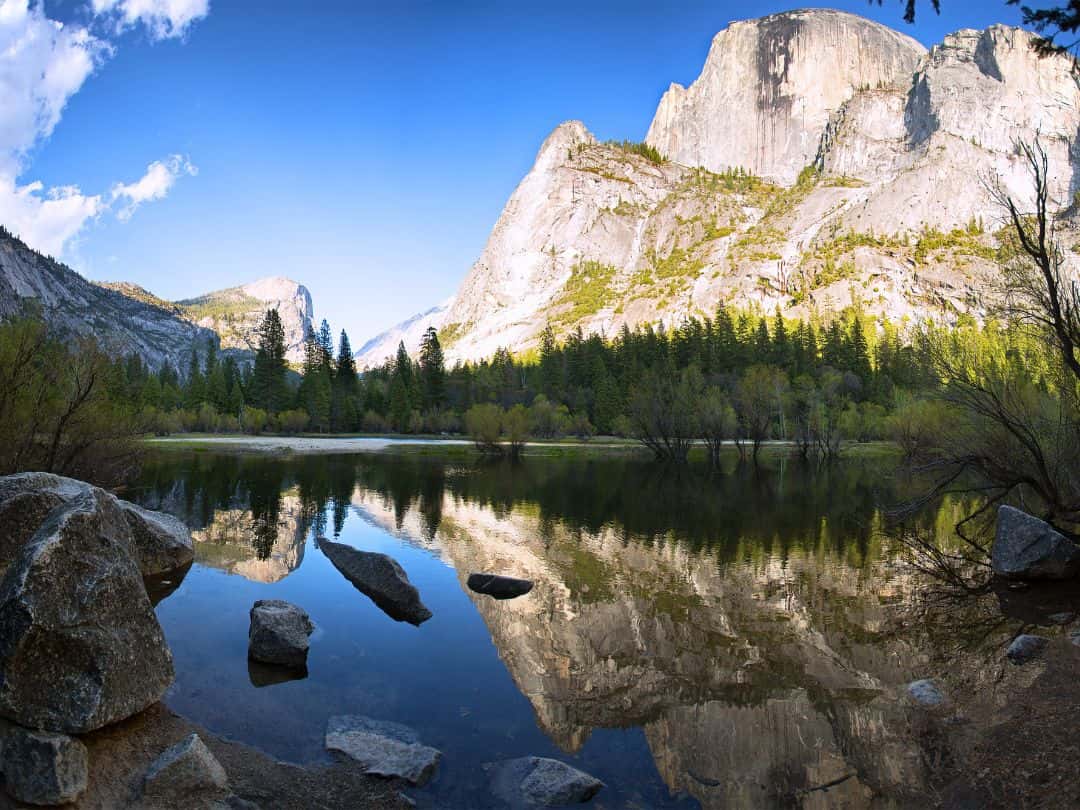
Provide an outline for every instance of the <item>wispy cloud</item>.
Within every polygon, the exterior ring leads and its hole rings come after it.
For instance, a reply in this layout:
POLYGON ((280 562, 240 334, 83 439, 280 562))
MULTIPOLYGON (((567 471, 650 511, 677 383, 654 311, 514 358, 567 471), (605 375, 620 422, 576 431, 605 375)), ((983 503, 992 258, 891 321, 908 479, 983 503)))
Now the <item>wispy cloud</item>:
MULTIPOLYGON (((20 177, 26 173, 32 149, 49 137, 59 122, 67 102, 114 51, 115 44, 80 25, 66 25, 48 18, 41 4, 22 0, 0 0, 0 221, 35 248, 59 256, 86 224, 117 205, 117 218, 127 222, 141 203, 164 197, 180 175, 196 173, 188 160, 175 155, 149 165, 146 175, 134 183, 114 185, 109 195, 84 193, 74 184, 47 188, 39 181, 20 183, 20 177)), ((190 25, 208 13, 208 0, 93 0, 92 9, 97 13, 117 20, 120 27, 144 24, 155 38, 181 36, 190 25)))
POLYGON ((197 169, 187 158, 180 155, 173 155, 162 161, 155 161, 149 165, 143 177, 130 184, 115 184, 111 191, 112 200, 120 205, 116 216, 122 221, 128 221, 140 205, 145 202, 164 198, 179 177, 185 174, 193 176, 197 174, 197 169))

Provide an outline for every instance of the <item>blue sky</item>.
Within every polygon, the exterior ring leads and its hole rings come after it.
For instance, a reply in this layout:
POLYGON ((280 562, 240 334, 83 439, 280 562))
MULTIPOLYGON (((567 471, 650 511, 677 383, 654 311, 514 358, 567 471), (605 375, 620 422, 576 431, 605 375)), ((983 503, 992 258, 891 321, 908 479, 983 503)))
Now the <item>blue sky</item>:
MULTIPOLYGON (((484 3, 232 2, 197 0, 87 0, 45 3, 44 16, 67 23, 68 33, 84 27, 102 46, 76 89, 59 93, 60 115, 51 130, 42 124, 14 162, 17 188, 38 180, 44 188, 79 186, 70 204, 83 206, 50 240, 74 266, 90 278, 130 280, 172 300, 270 275, 287 275, 310 287, 318 316, 348 330, 354 344, 453 293, 479 252, 504 203, 550 130, 563 120, 580 117, 599 138, 642 139, 660 96, 672 80, 686 85, 698 76, 712 36, 730 21, 797 7, 781 2, 608 2, 484 3), (137 183, 156 161, 159 168, 137 183)), ((929 46, 954 29, 1018 21, 1018 12, 1003 1, 944 0, 940 17, 924 2, 916 25, 903 24, 901 0, 887 0, 883 9, 860 0, 836 0, 827 6, 864 14, 908 33, 929 46)), ((0 0, 0 29, 6 6, 27 0, 0 0)))

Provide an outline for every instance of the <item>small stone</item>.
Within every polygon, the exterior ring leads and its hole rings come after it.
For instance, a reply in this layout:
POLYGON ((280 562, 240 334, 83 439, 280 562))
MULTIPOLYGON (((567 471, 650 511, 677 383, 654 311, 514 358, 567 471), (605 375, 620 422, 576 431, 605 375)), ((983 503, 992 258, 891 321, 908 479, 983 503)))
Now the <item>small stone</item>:
POLYGON ((1048 639, 1041 636, 1029 634, 1023 634, 1016 637, 1005 651, 1008 658, 1013 664, 1023 664, 1038 656, 1047 645, 1048 639))
POLYGON ((491 781, 491 790, 498 797, 512 806, 527 805, 554 806, 587 802, 604 786, 603 782, 582 771, 557 760, 541 757, 523 757, 486 764, 491 781))
POLYGON ((309 637, 314 627, 307 613, 297 606, 284 600, 257 600, 250 612, 249 643, 249 658, 264 663, 300 669, 305 667, 309 646, 309 637))
POLYGON ((87 749, 81 742, 66 735, 25 729, 14 725, 5 737, 1 762, 7 793, 21 802, 38 805, 57 805, 75 801, 86 788, 88 775, 88 760, 87 749))
POLYGON ((198 735, 193 733, 182 741, 164 751, 151 765, 144 778, 143 798, 172 807, 187 807, 198 801, 206 801, 216 798, 225 798, 228 794, 228 778, 223 768, 198 735))
POLYGON ((385 554, 361 551, 346 545, 319 538, 318 545, 331 562, 355 587, 367 596, 386 614, 397 621, 405 621, 417 626, 430 618, 433 614, 421 601, 419 593, 397 561, 385 554))
POLYGON ((479 573, 471 573, 467 580, 467 586, 475 592, 487 595, 499 600, 515 598, 529 593, 533 587, 533 582, 529 580, 510 577, 493 574, 479 573))
POLYGON ((993 571, 1000 576, 1018 579, 1070 579, 1080 574, 1080 547, 1044 521, 1011 506, 1001 505, 998 510, 996 533, 991 552, 991 560, 993 571))
POLYGON ((330 717, 325 738, 325 748, 340 752, 359 762, 367 773, 387 777, 398 777, 418 786, 425 784, 436 770, 442 755, 437 749, 421 744, 415 731, 401 724, 354 715, 330 717))
POLYGON ((1067 624, 1075 618, 1075 614, 1070 612, 1060 612, 1048 615, 1046 620, 1052 624, 1063 625, 1067 624))
POLYGON ((1069 636, 1069 639, 1071 643, 1077 646, 1080 646, 1080 628, 1071 632, 1069 636))
POLYGON ((921 679, 908 684, 907 690, 912 699, 916 702, 925 706, 938 706, 945 702, 945 697, 935 681, 931 679, 921 679))

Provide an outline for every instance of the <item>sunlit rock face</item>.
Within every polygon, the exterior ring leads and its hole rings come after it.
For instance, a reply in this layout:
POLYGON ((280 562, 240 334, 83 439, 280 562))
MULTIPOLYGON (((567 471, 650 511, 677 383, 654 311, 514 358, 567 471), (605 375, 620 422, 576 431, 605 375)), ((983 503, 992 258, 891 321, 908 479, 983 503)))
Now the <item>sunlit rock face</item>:
POLYGON ((298 494, 294 491, 282 496, 276 515, 272 513, 255 515, 250 508, 241 508, 217 510, 208 524, 200 528, 192 528, 197 563, 220 569, 256 582, 273 583, 285 578, 302 563, 310 520, 302 507, 298 494))
POLYGON ((822 10, 804 10, 777 14, 759 19, 733 23, 715 37, 700 77, 686 89, 674 83, 662 98, 645 140, 678 163, 719 171, 739 166, 757 175, 786 184, 793 183, 800 171, 813 161, 829 116, 860 89, 906 84, 926 49, 914 40, 884 26, 852 14, 822 10))
MULTIPOLYGON (((1080 92, 1065 56, 1037 57, 1030 33, 1001 25, 951 34, 928 52, 906 36, 854 15, 826 10, 803 10, 733 24, 716 36, 700 77, 686 89, 674 85, 662 99, 646 140, 670 159, 657 164, 637 152, 599 142, 580 120, 562 123, 544 141, 532 168, 514 191, 439 326, 450 360, 490 357, 500 346, 519 351, 534 348, 548 324, 561 338, 576 329, 613 336, 625 325, 678 325, 691 316, 711 316, 720 302, 798 317, 836 314, 849 305, 891 319, 955 321, 959 313, 988 315, 999 273, 995 253, 1003 211, 989 189, 996 182, 1023 203, 1031 199, 1030 179, 1014 141, 1039 138, 1047 151, 1054 202, 1066 206, 1080 186, 1080 92), (919 242, 928 230, 970 229, 970 237, 919 242), (714 174, 735 166, 764 178, 760 183, 714 174)), ((1080 234, 1069 219, 1061 239, 1067 248, 1080 241, 1080 234)), ((1065 259, 1074 271, 1080 257, 1066 248, 1065 259)))
POLYGON ((575 530, 523 508, 501 513, 447 495, 433 540, 427 536, 416 509, 395 512, 392 503, 366 499, 361 506, 378 523, 394 527, 398 536, 436 550, 455 567, 463 586, 469 571, 481 570, 534 580, 530 595, 504 603, 471 594, 513 679, 533 705, 539 726, 567 753, 579 750, 594 729, 643 725, 658 768, 669 788, 696 796, 706 808, 771 807, 798 800, 806 807, 863 807, 876 798, 915 795, 926 778, 915 746, 905 735, 907 718, 895 690, 925 663, 925 655, 885 632, 890 603, 911 596, 911 575, 892 570, 878 547, 845 559, 821 550, 833 547, 823 525, 818 550, 794 548, 785 556, 754 554, 754 540, 747 539, 746 562, 727 562, 668 538, 630 538, 614 527, 595 533, 575 530), (843 779, 823 793, 821 786, 843 779))

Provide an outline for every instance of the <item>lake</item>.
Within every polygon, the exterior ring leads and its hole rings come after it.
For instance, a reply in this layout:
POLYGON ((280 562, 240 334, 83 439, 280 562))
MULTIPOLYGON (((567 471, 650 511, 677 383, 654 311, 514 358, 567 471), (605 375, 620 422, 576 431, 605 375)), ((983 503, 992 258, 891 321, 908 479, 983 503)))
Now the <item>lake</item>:
MULTIPOLYGON (((911 494, 889 459, 851 459, 822 469, 779 458, 757 470, 730 457, 721 471, 665 469, 635 457, 529 458, 520 463, 440 460, 426 455, 268 456, 168 452, 153 456, 127 497, 186 520, 196 540, 196 564, 156 609, 175 657, 177 679, 165 702, 178 713, 218 733, 298 763, 328 761, 322 738, 330 715, 358 714, 405 723, 445 755, 435 780, 412 794, 422 807, 499 807, 486 791, 485 762, 527 755, 554 756, 607 783, 591 805, 599 808, 886 807, 920 794, 925 777, 919 751, 905 731, 904 684, 925 674, 930 656, 924 635, 897 630, 921 583, 885 538, 885 510, 911 494), (434 616, 418 627, 394 620, 348 582, 319 550, 318 537, 392 555, 403 567, 434 616), (303 607, 315 622, 306 678, 288 681, 246 660, 249 609, 261 598, 281 598, 303 607), (531 594, 504 602, 471 592, 464 584, 469 572, 499 573, 535 581, 531 594)), ((951 525, 949 504, 926 510, 919 518, 926 526, 951 525)))

